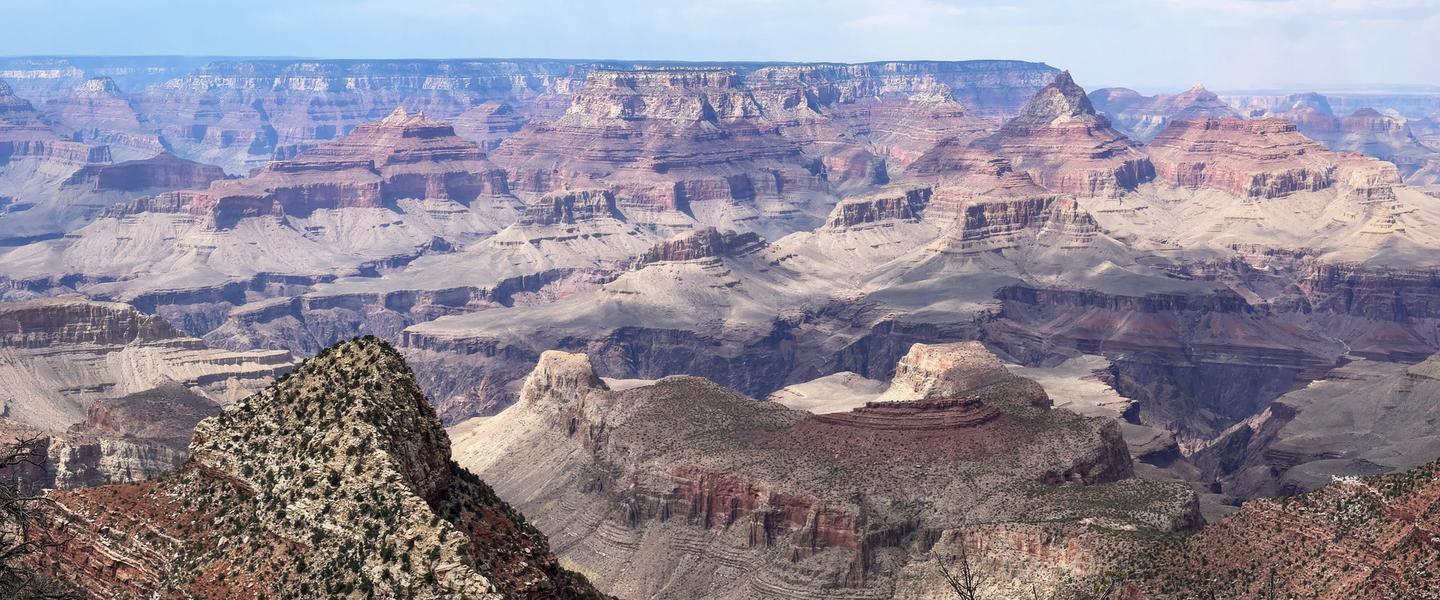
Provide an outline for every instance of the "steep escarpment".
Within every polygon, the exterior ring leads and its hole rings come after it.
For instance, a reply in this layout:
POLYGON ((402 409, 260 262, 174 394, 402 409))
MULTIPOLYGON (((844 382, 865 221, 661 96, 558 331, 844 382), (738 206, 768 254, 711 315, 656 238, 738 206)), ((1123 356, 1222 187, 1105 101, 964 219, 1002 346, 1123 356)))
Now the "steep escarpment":
POLYGON ((66 528, 69 541, 48 558, 57 576, 89 594, 181 595, 241 597, 370 594, 387 596, 505 598, 601 598, 583 579, 559 567, 542 536, 479 479, 450 461, 448 438, 399 355, 374 338, 343 343, 311 359, 287 377, 200 424, 190 447, 191 458, 179 471, 152 482, 52 493, 52 525, 66 528))
POLYGON ((1179 187, 1212 187, 1240 197, 1271 198, 1299 191, 1315 191, 1334 186, 1341 158, 1301 135, 1293 124, 1279 119, 1257 119, 1221 118, 1174 121, 1150 143, 1148 150, 1155 165, 1158 180, 1179 187))
POLYGON ((506 168, 517 192, 545 193, 568 187, 610 187, 629 215, 651 223, 684 218, 685 214, 707 225, 735 228, 740 225, 768 228, 781 227, 785 219, 804 219, 810 196, 825 194, 827 186, 814 159, 803 154, 800 143, 782 136, 735 70, 724 69, 663 69, 655 70, 593 71, 576 93, 566 113, 554 121, 530 123, 494 152, 494 161, 506 168))
POLYGON ((199 335, 219 324, 228 308, 256 298, 245 291, 261 292, 261 298, 348 275, 369 275, 407 263, 426 253, 443 252, 494 233, 516 218, 520 206, 506 191, 504 173, 488 164, 480 148, 454 135, 452 128, 400 109, 385 120, 359 127, 346 138, 314 148, 297 159, 273 162, 250 178, 214 181, 208 189, 167 192, 110 207, 103 216, 68 238, 23 247, 7 255, 3 276, 28 289, 51 290, 62 287, 104 297, 132 300, 158 311, 182 313, 175 321, 199 324, 188 331, 199 335))
POLYGON ((91 144, 108 146, 114 160, 130 160, 146 158, 165 150, 165 144, 155 132, 151 131, 133 104, 133 99, 109 77, 94 77, 77 84, 69 95, 48 99, 39 106, 53 123, 57 133, 70 140, 91 144))
POLYGON ((1060 541, 1004 558, 1003 528, 1015 535, 1060 535, 1066 523, 1088 518, 1100 528, 1131 527, 1165 530, 1194 524, 1189 493, 1181 488, 1129 480, 1129 459, 1113 423, 1046 409, 1045 392, 1034 382, 1010 375, 980 345, 916 347, 887 397, 850 411, 815 415, 744 397, 697 378, 675 377, 617 391, 608 390, 584 356, 547 351, 526 381, 519 402, 493 418, 462 426, 456 445, 461 462, 480 471, 547 531, 566 532, 557 553, 589 572, 600 587, 624 596, 819 597, 941 593, 945 585, 931 557, 952 555, 956 539, 967 538, 1008 574, 996 580, 996 588, 1018 593, 1029 581, 1091 574, 1083 560, 1064 562, 1044 557, 1060 541), (1045 515, 1046 526, 1020 523, 1020 514, 1045 515), (1108 496, 1118 512, 1093 501, 1108 496))
POLYGON ((1062 72, 1051 84, 1036 94, 1018 115, 1004 124, 997 133, 975 143, 1009 160, 1017 169, 1028 173, 1035 182, 1054 192, 1086 196, 1116 196, 1154 177, 1154 168, 1138 145, 1113 128, 1108 119, 1096 113, 1084 90, 1074 83, 1068 72, 1062 72))

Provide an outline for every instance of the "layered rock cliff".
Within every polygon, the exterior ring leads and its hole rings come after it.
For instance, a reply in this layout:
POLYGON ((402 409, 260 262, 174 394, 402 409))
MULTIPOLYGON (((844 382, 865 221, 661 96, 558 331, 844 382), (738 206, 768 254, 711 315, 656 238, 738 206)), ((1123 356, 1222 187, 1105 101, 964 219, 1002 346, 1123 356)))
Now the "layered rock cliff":
POLYGON ((1051 84, 1036 94, 1018 115, 1005 123, 998 132, 977 142, 979 146, 1008 159, 1016 168, 1029 174, 1035 182, 1054 192, 1086 196, 1116 196, 1154 177, 1154 168, 1138 145, 1113 128, 1108 119, 1096 113, 1084 90, 1074 83, 1068 72, 1062 72, 1051 84))
POLYGON ((50 459, 42 486, 61 487, 148 479, 183 461, 185 446, 194 424, 229 402, 262 386, 294 364, 288 351, 225 351, 208 349, 200 340, 185 337, 159 318, 142 314, 127 305, 71 299, 55 299, 0 304, 0 375, 7 383, 0 391, 0 416, 20 434, 46 438, 50 459))

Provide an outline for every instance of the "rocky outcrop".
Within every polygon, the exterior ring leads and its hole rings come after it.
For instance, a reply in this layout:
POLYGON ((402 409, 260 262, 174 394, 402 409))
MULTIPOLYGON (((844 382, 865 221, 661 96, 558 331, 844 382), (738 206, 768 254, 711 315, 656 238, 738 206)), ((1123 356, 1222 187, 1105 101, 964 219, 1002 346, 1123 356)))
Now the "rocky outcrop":
POLYGON ((106 165, 91 165, 80 169, 66 179, 64 185, 68 187, 79 187, 96 192, 118 191, 123 192, 133 192, 163 190, 200 189, 207 188, 211 183, 225 178, 224 170, 212 165, 206 165, 182 159, 166 151, 149 158, 106 165))
POLYGON ((638 269, 650 264, 665 261, 687 261, 724 256, 737 256, 757 251, 765 242, 753 233, 720 232, 712 228, 705 228, 684 234, 657 244, 636 259, 633 267, 638 269))
POLYGON ((830 230, 852 230, 880 226, 898 221, 918 221, 933 196, 932 188, 920 187, 881 192, 869 195, 848 197, 837 203, 824 227, 830 230))
POLYGON ((1108 119, 1096 113, 1084 90, 1074 83, 1068 72, 1062 72, 1049 86, 1037 93, 1017 116, 1007 122, 997 133, 977 141, 977 145, 1009 160, 1017 170, 1026 172, 1038 184, 1054 192, 1084 196, 1116 196, 1154 177, 1154 168, 1138 145, 1113 128, 1108 119))
POLYGON ((1222 597, 1258 597, 1289 596, 1324 598, 1369 597, 1427 597, 1440 587, 1440 549, 1435 542, 1440 526, 1436 518, 1440 504, 1440 463, 1430 463, 1405 472, 1362 478, 1345 476, 1317 491, 1299 496, 1249 501, 1238 513, 1213 524, 1173 548, 1147 548, 1135 556, 1132 568, 1149 575, 1130 584, 1138 598, 1167 598, 1179 589, 1222 597))
MULTIPOLYGON (((944 399, 897 398, 844 412, 813 415, 742 397, 701 379, 679 376, 615 392, 598 379, 585 356, 547 351, 526 381, 519 402, 493 418, 456 428, 459 461, 481 472, 547 531, 568 532, 557 553, 585 569, 601 588, 622 594, 748 597, 777 595, 806 598, 893 594, 897 572, 923 560, 937 539, 964 531, 967 516, 997 525, 1023 514, 1047 514, 1058 521, 1089 519, 1119 527, 1112 514, 1089 513, 1068 503, 1093 492, 1136 501, 1143 488, 1151 495, 1140 512, 1170 515, 1139 526, 1165 528, 1192 522, 1187 491, 1128 479, 1129 460, 1114 424, 1040 408, 1033 398, 1045 395, 1034 382, 992 370, 999 362, 978 346, 943 346, 912 349, 905 381, 934 380, 960 395, 944 399), (999 487, 1032 489, 1038 495, 998 493, 999 487), (718 564, 734 565, 734 576, 716 577, 718 564), (1002 504, 1008 502, 1031 497, 1033 506, 1002 504)), ((1030 570, 1056 566, 1041 560, 1030 570)), ((938 573, 923 578, 938 584, 938 573)))
POLYGON ((1238 116, 1239 112, 1200 84, 1186 91, 1176 94, 1159 94, 1147 97, 1127 88, 1107 88, 1094 91, 1088 96, 1099 113, 1105 115, 1121 131, 1131 138, 1142 140, 1152 139, 1164 129, 1170 121, 1238 116))
POLYGON ((52 493, 51 523, 66 530, 68 543, 45 557, 56 576, 88 594, 104 595, 120 591, 138 595, 303 596, 366 593, 396 596, 401 588, 423 597, 458 595, 481 598, 601 598, 581 577, 560 568, 542 536, 477 478, 450 461, 449 441, 400 356, 382 342, 372 338, 344 343, 318 355, 289 376, 201 424, 190 446, 190 460, 178 471, 154 482, 52 493), (163 535, 139 535, 140 531, 160 531, 163 535))

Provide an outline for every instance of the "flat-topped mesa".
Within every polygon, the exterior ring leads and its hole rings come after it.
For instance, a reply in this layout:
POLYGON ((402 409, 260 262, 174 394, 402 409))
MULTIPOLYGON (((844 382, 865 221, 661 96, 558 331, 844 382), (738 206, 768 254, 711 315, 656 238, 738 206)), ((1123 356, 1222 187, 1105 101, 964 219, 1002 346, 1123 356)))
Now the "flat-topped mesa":
POLYGON ((1118 129, 1135 139, 1149 140, 1159 133, 1172 119, 1214 118, 1238 116, 1238 112, 1214 93, 1199 84, 1186 91, 1175 94, 1159 94, 1147 97, 1126 88, 1108 88, 1092 92, 1089 97, 1097 110, 1108 117, 1118 129))
POLYGON ((616 218, 620 216, 614 195, 611 191, 603 189, 581 189, 553 192, 527 204, 517 223, 521 225, 542 226, 564 224, 573 224, 603 218, 616 218))
POLYGON ((899 222, 914 222, 920 219, 933 194, 933 189, 929 187, 915 187, 874 193, 862 196, 847 197, 837 204, 832 210, 824 228, 828 230, 848 230, 882 226, 899 222))
POLYGON ((0 347, 23 348, 39 348, 77 344, 124 345, 139 342, 159 341, 178 337, 182 335, 161 318, 140 313, 127 304, 97 302, 76 298, 58 298, 26 301, 15 303, 0 303, 0 347))
POLYGON ((665 241, 658 243, 635 260, 633 268, 638 269, 650 264, 659 262, 686 261, 732 256, 740 256, 754 252, 764 247, 765 241, 756 234, 751 232, 741 233, 730 231, 721 232, 713 228, 704 228, 684 233, 665 241))
POLYGON ((225 172, 219 167, 182 159, 167 151, 153 157, 107 165, 94 165, 83 167, 66 179, 63 185, 84 187, 97 192, 112 191, 138 191, 152 189, 204 189, 214 182, 225 178, 225 172))
POLYGON ((1035 182, 1051 191, 1085 197, 1118 195, 1152 178, 1155 170, 1137 144, 1112 127, 1108 119, 1097 114, 1083 89, 1076 85, 1067 72, 1062 72, 1053 83, 1040 91, 1016 117, 1007 122, 997 133, 975 142, 979 146, 1010 160, 1016 169, 1028 173, 1035 182))
POLYGON ((1301 135, 1294 124, 1280 118, 1245 119, 1231 118, 1175 120, 1149 144, 1148 149, 1160 182, 1177 187, 1217 189, 1242 198, 1275 198, 1296 192, 1323 190, 1335 184, 1338 166, 1344 157, 1301 135))

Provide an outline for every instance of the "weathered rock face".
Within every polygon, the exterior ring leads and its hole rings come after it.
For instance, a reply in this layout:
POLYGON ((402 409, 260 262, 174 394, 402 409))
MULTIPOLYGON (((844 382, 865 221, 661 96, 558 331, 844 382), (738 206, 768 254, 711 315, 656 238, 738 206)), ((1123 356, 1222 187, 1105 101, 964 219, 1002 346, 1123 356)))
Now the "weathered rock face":
POLYGON ((301 596, 371 593, 395 596, 401 588, 418 597, 537 598, 600 597, 584 580, 560 567, 541 536, 482 482, 450 461, 449 440, 399 355, 374 338, 341 344, 309 361, 296 372, 201 424, 190 447, 191 461, 174 473, 154 482, 53 493, 52 523, 66 528, 70 542, 47 558, 59 578, 90 594, 102 595, 122 591, 136 595, 301 596), (140 530, 162 530, 159 536, 137 535, 140 530), (260 542, 235 546, 234 539, 254 539, 260 542), (120 540, 104 532, 132 532, 120 540))
POLYGON ((68 97, 50 99, 41 105, 41 109, 53 122, 58 133, 68 139, 89 144, 106 145, 115 160, 130 160, 150 157, 165 150, 165 145, 157 134, 149 130, 133 106, 131 98, 109 77, 97 77, 85 81, 75 87, 68 97))
MULTIPOLYGON (((291 366, 291 356, 285 351, 232 352, 207 349, 199 339, 186 338, 158 317, 143 315, 128 305, 71 299, 56 299, 0 304, 0 370, 8 384, 0 392, 0 403, 7 417, 40 430, 61 431, 78 422, 99 417, 96 432, 147 437, 118 425, 105 426, 106 414, 127 412, 123 407, 146 397, 131 395, 159 389, 166 398, 190 404, 200 402, 189 397, 195 393, 211 402, 227 403, 262 385, 291 366), (163 392, 176 385, 183 387, 187 394, 163 392)), ((186 435, 185 426, 159 427, 169 432, 155 439, 186 435)), ((182 418, 178 405, 169 417, 182 418)), ((138 421, 150 418, 118 418, 122 421, 138 421)))
MULTIPOLYGON (((662 218, 652 213, 689 213, 708 225, 731 226, 722 206, 739 203, 754 211, 767 202, 804 204, 804 194, 824 194, 827 188, 815 161, 802 153, 799 144, 782 136, 746 87, 739 73, 721 68, 631 71, 594 71, 576 94, 564 116, 551 122, 531 123, 495 151, 493 160, 506 168, 518 192, 545 193, 568 187, 607 187, 614 190, 627 214, 651 221, 662 218)), ((783 213, 772 215, 770 221, 787 216, 783 213)))
POLYGON ((833 230, 847 230, 871 227, 896 221, 917 221, 927 206, 933 194, 932 188, 921 187, 889 191, 863 196, 852 196, 837 203, 824 227, 833 230))
POLYGON ((642 268, 648 264, 665 261, 688 261, 714 257, 741 255, 758 250, 765 243, 754 233, 738 234, 730 231, 722 233, 712 228, 706 228, 687 233, 659 243, 637 258, 634 268, 642 268))
POLYGON ((1221 190, 1236 196, 1251 198, 1272 198, 1299 191, 1314 191, 1328 188, 1335 184, 1340 157, 1301 135, 1293 124, 1280 119, 1255 119, 1224 118, 1174 121, 1148 146, 1159 181, 1179 187, 1207 187, 1221 190))
POLYGON ((1106 88, 1090 93, 1089 98, 1099 113, 1107 116, 1117 129, 1134 139, 1149 140, 1164 130, 1170 121, 1180 119, 1220 118, 1240 115, 1237 111, 1217 95, 1198 85, 1186 91, 1174 95, 1160 94, 1147 97, 1127 88, 1106 88))
POLYGON ((528 119, 507 102, 487 102, 461 113, 450 120, 458 135, 479 145, 483 150, 492 151, 506 138, 521 130, 528 119))
POLYGON ((110 161, 108 148, 63 140, 46 125, 30 102, 16 95, 9 85, 0 80, 0 167, 18 159, 37 159, 54 161, 66 165, 77 166, 110 161))
POLYGON ((1295 596, 1321 598, 1373 597, 1428 597, 1440 586, 1440 550, 1434 542, 1440 523, 1436 518, 1440 495, 1440 463, 1430 463, 1405 472, 1362 478, 1344 478, 1303 496, 1249 501, 1238 513, 1213 524, 1176 547, 1137 553, 1133 567, 1154 575, 1133 583, 1135 598, 1172 598, 1175 590, 1198 591, 1221 597, 1295 596))
POLYGON ((1076 85, 1067 72, 1062 72, 1053 83, 1036 94, 1021 112, 993 135, 975 143, 1007 159, 1019 170, 1028 173, 1035 182, 1051 191, 1082 196, 1115 196, 1153 178, 1154 169, 1138 145, 1113 128, 1105 117, 1098 115, 1083 89, 1076 85))
MULTIPOLYGON (((526 381, 519 402, 493 418, 460 427, 456 444, 458 460, 491 478, 499 493, 513 499, 544 531, 567 532, 556 551, 588 572, 603 590, 629 596, 786 597, 882 596, 896 593, 897 573, 926 561, 935 541, 966 530, 966 518, 1001 524, 1021 513, 1122 526, 1117 513, 1075 508, 1094 493, 1127 503, 1150 493, 1131 526, 1166 529, 1195 523, 1187 490, 1128 479, 1129 460, 1114 424, 1039 408, 1044 392, 1034 382, 1009 375, 979 346, 936 346, 912 350, 904 380, 896 382, 894 401, 875 402, 849 412, 814 415, 743 397, 700 379, 680 376, 620 391, 609 390, 583 356, 547 351, 526 381), (956 392, 946 399, 899 398, 918 379, 945 382, 922 393, 956 392), (1032 494, 995 493, 997 488, 1034 490, 1032 494), (720 563, 733 566, 730 576, 716 573, 720 563), (1031 498, 1031 506, 1016 506, 1017 498, 1031 498)), ((1043 560, 998 584, 1018 591, 1027 573, 1063 566, 1043 560)), ((936 571, 915 584, 940 583, 936 571)))

